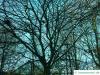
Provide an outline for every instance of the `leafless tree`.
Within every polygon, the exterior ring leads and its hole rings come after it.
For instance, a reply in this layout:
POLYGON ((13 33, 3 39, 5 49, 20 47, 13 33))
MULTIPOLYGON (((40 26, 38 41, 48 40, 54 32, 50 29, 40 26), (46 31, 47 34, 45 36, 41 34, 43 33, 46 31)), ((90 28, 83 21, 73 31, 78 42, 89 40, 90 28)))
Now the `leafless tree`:
MULTIPOLYGON (((92 7, 91 9, 85 4, 87 3, 83 3, 83 6, 79 6, 81 5, 80 1, 76 0, 72 1, 68 0, 15 0, 17 1, 9 0, 3 0, 0 10, 1 11, 0 14, 2 14, 1 20, 3 20, 3 23, 0 23, 0 25, 12 34, 14 38, 16 38, 20 43, 20 45, 24 46, 26 51, 29 51, 31 56, 29 59, 33 61, 38 60, 41 64, 43 68, 43 75, 48 75, 50 74, 50 70, 55 66, 55 62, 56 64, 59 60, 60 62, 64 59, 62 58, 66 58, 66 62, 68 62, 70 63, 69 67, 72 75, 73 66, 72 68, 72 63, 73 61, 77 63, 76 51, 77 47, 76 47, 79 42, 79 41, 88 30, 89 27, 82 26, 84 27, 84 31, 81 27, 88 18, 88 22, 90 20, 90 16, 94 15, 91 13, 92 7), (83 11, 86 10, 87 12, 83 11), (87 8, 84 7, 86 6, 87 8), (84 12, 79 12, 82 11, 84 12), (91 10, 88 10, 89 9, 91 10)), ((74 68, 78 69, 78 65, 74 68)), ((66 63, 67 65, 69 64, 67 63, 66 63)), ((34 65, 33 68, 34 70, 34 65)), ((23 50, 22 48, 21 50, 23 50)))

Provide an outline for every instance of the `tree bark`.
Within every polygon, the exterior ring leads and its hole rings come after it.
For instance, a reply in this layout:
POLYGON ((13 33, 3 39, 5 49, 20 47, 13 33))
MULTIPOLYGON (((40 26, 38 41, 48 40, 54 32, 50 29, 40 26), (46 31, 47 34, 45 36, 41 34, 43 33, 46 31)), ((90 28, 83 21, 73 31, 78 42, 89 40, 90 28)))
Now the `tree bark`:
POLYGON ((50 75, 50 67, 46 65, 44 65, 44 71, 43 75, 50 75))

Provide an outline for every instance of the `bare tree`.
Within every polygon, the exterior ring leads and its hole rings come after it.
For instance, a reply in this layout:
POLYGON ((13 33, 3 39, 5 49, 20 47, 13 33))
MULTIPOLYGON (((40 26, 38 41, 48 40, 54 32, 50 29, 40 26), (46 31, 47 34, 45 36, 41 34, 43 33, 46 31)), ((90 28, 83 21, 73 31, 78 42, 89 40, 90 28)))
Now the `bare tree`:
MULTIPOLYGON (((76 53, 76 47, 79 42, 79 41, 84 34, 88 31, 88 27, 84 27, 84 31, 81 27, 84 20, 91 19, 88 17, 92 15, 90 11, 92 11, 87 9, 84 6, 88 7, 85 4, 81 7, 80 8, 80 3, 79 1, 61 0, 15 0, 17 1, 9 0, 3 0, 3 2, 0 9, 1 12, 0 13, 4 15, 6 17, 2 17, 1 19, 3 20, 3 18, 4 18, 3 24, 2 22, 0 25, 12 34, 14 38, 16 38, 20 43, 20 45, 24 46, 26 51, 29 51, 31 56, 29 59, 33 61, 33 64, 35 60, 39 60, 39 63, 42 65, 43 69, 43 75, 50 75, 50 69, 52 69, 59 60, 62 61, 65 56, 66 58, 66 62, 67 60, 70 64, 69 67, 72 75, 73 66, 72 68, 72 64, 73 60, 75 62, 77 63, 77 57, 75 57, 76 53), (88 12, 85 12, 85 11, 81 13, 80 10, 82 8, 84 10, 88 10, 88 12)), ((34 69, 34 64, 32 68, 34 69)), ((77 65, 76 68, 78 69, 77 65)), ((68 64, 67 62, 66 64, 68 64)), ((74 64, 75 67, 75 63, 74 64)), ((34 73, 33 71, 32 73, 34 73)))

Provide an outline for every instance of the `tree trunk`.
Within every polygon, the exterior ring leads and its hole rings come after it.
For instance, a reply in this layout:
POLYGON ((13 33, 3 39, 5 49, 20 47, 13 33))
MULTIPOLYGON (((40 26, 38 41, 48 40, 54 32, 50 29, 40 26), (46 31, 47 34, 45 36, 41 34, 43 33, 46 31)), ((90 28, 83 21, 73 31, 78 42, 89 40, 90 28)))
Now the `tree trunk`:
POLYGON ((46 65, 44 67, 44 74, 42 75, 50 75, 50 67, 46 65))
POLYGON ((31 74, 29 75, 35 75, 34 70, 34 62, 31 62, 31 74))

